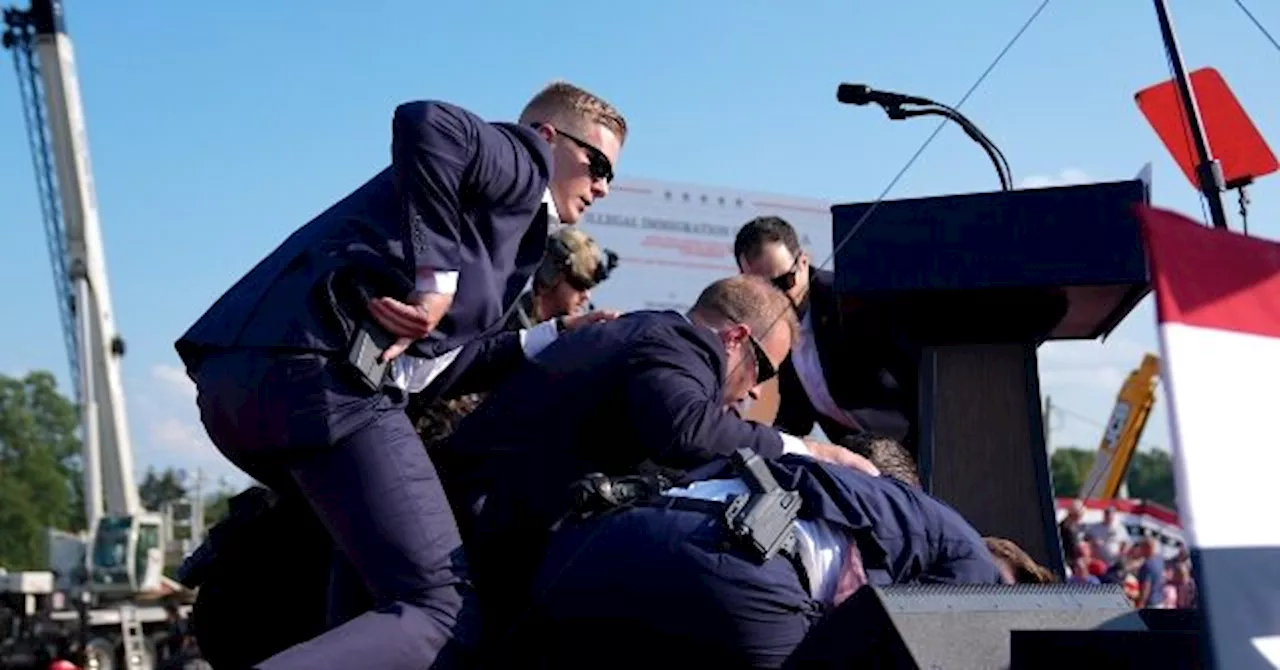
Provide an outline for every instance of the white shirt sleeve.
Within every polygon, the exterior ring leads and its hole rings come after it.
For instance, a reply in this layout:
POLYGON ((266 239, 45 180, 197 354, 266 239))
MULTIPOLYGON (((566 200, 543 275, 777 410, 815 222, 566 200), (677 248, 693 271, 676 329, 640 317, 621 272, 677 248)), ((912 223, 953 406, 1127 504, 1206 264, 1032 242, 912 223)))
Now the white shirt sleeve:
POLYGON ((427 268, 419 268, 416 274, 415 285, 416 290, 423 293, 435 293, 445 295, 455 295, 457 290, 459 272, 455 271, 441 272, 434 272, 427 268))
POLYGON ((519 336, 521 345, 527 358, 533 358, 553 342, 559 335, 556 324, 553 320, 547 320, 527 329, 520 329, 519 336))
POLYGON ((795 454, 807 456, 812 456, 811 452, 805 442, 800 438, 784 433, 779 432, 783 445, 783 454, 795 454))

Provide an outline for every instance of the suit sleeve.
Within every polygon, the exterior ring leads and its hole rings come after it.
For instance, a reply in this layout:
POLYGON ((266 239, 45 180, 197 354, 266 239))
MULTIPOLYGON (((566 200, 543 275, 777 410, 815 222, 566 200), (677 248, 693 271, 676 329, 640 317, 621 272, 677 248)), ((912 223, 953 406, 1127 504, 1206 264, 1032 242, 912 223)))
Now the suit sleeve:
POLYGON ((984 547, 965 542, 949 544, 944 550, 944 554, 921 576, 921 583, 944 584, 1003 584, 999 570, 994 560, 984 547))
POLYGON ((649 458, 659 465, 677 468, 694 467, 718 457, 727 456, 738 448, 751 447, 764 458, 775 458, 783 453, 783 438, 776 429, 741 419, 725 411, 715 371, 691 352, 666 342, 650 340, 639 343, 632 353, 625 388, 625 400, 629 422, 628 429, 635 431, 649 458))
POLYGON ((793 435, 806 436, 813 431, 816 421, 816 415, 812 405, 795 369, 793 357, 790 353, 784 361, 778 378, 779 408, 773 424, 779 430, 793 435))
POLYGON ((936 525, 928 535, 933 539, 932 557, 920 580, 925 583, 948 584, 1003 584, 998 566, 977 531, 961 516, 949 508, 945 508, 930 499, 937 511, 936 525))
MULTIPOLYGON (((401 194, 405 241, 411 248, 420 289, 453 294, 462 263, 463 225, 462 219, 463 203, 479 202, 501 207, 527 204, 535 209, 546 183, 545 172, 511 131, 489 123, 461 108, 432 100, 401 104, 394 112, 392 134, 392 169, 401 194)), ((485 238, 488 231, 477 231, 485 238)))
POLYGON ((544 321, 530 328, 515 331, 505 330, 472 342, 465 346, 463 354, 468 362, 460 374, 442 394, 447 399, 469 394, 490 391, 504 379, 519 370, 521 366, 556 339, 558 333, 553 321, 544 321))

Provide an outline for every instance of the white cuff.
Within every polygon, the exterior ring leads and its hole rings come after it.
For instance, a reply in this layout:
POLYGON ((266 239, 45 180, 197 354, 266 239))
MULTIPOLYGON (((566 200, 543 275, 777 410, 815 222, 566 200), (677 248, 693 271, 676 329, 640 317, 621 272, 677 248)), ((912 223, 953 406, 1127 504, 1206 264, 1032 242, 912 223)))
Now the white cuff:
POLYGON ((443 272, 433 272, 428 269, 419 269, 415 281, 415 288, 418 292, 427 293, 435 293, 445 295, 455 295, 457 290, 459 272, 455 271, 443 272))
POLYGON ((794 454, 808 456, 813 456, 805 442, 800 438, 784 433, 779 433, 782 440, 784 454, 794 454))
POLYGON ((558 332, 556 324, 553 320, 547 320, 527 329, 520 329, 519 334, 521 346, 527 358, 533 358, 558 338, 558 332))

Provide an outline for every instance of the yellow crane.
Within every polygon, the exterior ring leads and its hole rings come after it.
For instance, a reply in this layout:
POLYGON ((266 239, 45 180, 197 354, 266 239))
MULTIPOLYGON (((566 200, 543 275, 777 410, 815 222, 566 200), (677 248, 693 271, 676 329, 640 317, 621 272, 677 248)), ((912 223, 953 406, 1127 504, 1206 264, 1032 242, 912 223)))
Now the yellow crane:
POLYGON ((1138 367, 1130 373, 1118 394, 1117 401, 1106 427, 1098 450, 1089 473, 1081 487, 1079 497, 1083 499, 1113 499, 1119 492, 1156 398, 1155 390, 1159 375, 1160 361, 1156 355, 1146 354, 1138 367))

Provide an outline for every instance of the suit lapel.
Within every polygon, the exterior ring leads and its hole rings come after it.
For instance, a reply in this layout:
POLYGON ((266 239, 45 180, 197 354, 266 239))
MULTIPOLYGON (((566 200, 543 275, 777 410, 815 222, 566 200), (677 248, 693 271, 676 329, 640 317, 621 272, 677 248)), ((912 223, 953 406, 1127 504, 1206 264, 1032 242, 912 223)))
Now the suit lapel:
POLYGON ((530 280, 541 261, 545 251, 549 225, 549 209, 545 200, 535 213, 533 218, 519 244, 515 262, 515 271, 508 280, 504 296, 504 319, 511 314, 517 299, 529 286, 530 280))
POLYGON ((838 405, 843 406, 840 401, 844 396, 844 387, 845 375, 831 372, 844 369, 844 351, 847 347, 847 343, 835 341, 840 333, 839 326, 840 320, 831 274, 822 270, 810 269, 810 283, 809 316, 820 364, 829 392, 838 405))

